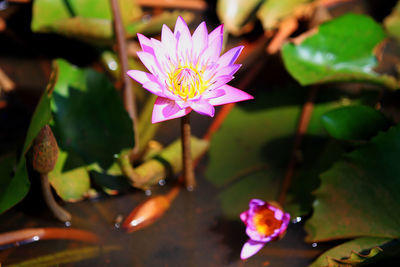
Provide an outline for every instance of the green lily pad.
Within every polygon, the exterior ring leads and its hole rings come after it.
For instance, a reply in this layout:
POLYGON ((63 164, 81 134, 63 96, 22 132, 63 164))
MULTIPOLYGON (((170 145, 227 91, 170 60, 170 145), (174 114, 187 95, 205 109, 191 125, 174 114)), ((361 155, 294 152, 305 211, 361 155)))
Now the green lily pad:
POLYGON ((314 0, 268 0, 263 3, 261 7, 257 12, 257 16, 261 21, 265 30, 269 30, 273 29, 277 27, 279 22, 290 16, 293 16, 294 11, 302 5, 306 4, 314 0))
POLYGON ((377 135, 368 144, 349 154, 339 161, 329 170, 321 175, 321 185, 315 192, 314 212, 311 218, 306 223, 305 228, 308 234, 307 240, 315 242, 329 240, 365 236, 391 238, 400 238, 400 215, 397 211, 400 204, 400 166, 397 161, 400 156, 400 124, 385 132, 377 135))
MULTIPOLYGON (((55 32, 64 35, 90 41, 105 41, 113 39, 112 11, 111 11, 110 0, 35 0, 33 6, 33 16, 31 24, 32 30, 36 32, 55 32)), ((142 14, 141 10, 135 1, 127 0, 119 0, 121 16, 125 27, 136 20, 140 18, 142 14)))
MULTIPOLYGON (((224 122, 219 131, 213 136, 209 152, 209 162, 205 177, 220 190, 218 197, 222 203, 222 207, 226 216, 232 218, 237 218, 238 214, 247 209, 249 199, 254 198, 260 198, 266 200, 276 200, 278 195, 282 180, 284 176, 293 146, 293 140, 302 106, 305 100, 304 91, 297 87, 266 91, 255 96, 254 100, 235 106, 224 122)), ((311 207, 313 199, 311 193, 319 184, 318 173, 311 175, 301 175, 301 171, 310 173, 313 164, 324 151, 329 141, 329 138, 323 128, 320 118, 324 113, 341 105, 341 100, 337 98, 337 93, 327 89, 320 92, 322 101, 315 103, 314 111, 310 121, 308 132, 305 138, 305 143, 311 146, 304 146, 303 164, 293 179, 301 178, 302 187, 292 188, 288 202, 284 206, 292 211, 296 210, 296 216, 302 215, 308 212, 311 207), (304 201, 301 207, 290 201, 295 199, 304 201)), ((326 164, 321 167, 326 169, 330 166, 326 164)))
POLYGON ((398 40, 400 40, 400 2, 398 2, 390 15, 385 18, 384 23, 383 23, 388 33, 388 35, 392 36, 398 40))
POLYGON ((368 106, 356 105, 358 106, 349 106, 343 107, 330 111, 322 116, 322 121, 325 128, 332 137, 342 140, 367 140, 378 134, 379 131, 386 130, 389 126, 389 122, 382 113, 368 106))
POLYGON ((364 262, 369 259, 373 258, 384 250, 380 247, 384 244, 392 240, 387 238, 367 237, 362 237, 344 243, 329 250, 325 252, 314 261, 309 267, 330 266, 354 266, 364 262))
POLYGON ((318 31, 307 37, 298 45, 291 43, 284 45, 282 52, 284 63, 290 74, 302 85, 331 82, 358 81, 379 84, 394 89, 399 88, 399 82, 392 76, 378 73, 374 69, 378 64, 374 51, 375 47, 384 40, 386 36, 381 26, 369 17, 362 15, 348 14, 323 24, 319 26, 318 31))
POLYGON ((133 147, 134 143, 132 122, 128 114, 125 110, 119 95, 114 87, 105 75, 90 69, 80 69, 63 60, 56 60, 59 70, 58 79, 53 93, 52 104, 52 108, 54 115, 54 119, 53 130, 60 148, 69 154, 66 164, 70 169, 96 163, 104 170, 108 169, 114 161, 114 155, 125 149, 133 147))
POLYGON ((216 11, 220 19, 224 24, 227 30, 231 33, 237 35, 241 34, 247 31, 245 25, 252 21, 256 20, 254 15, 264 1, 265 0, 217 0, 217 6, 216 11))
POLYGON ((57 162, 53 171, 48 174, 49 181, 58 194, 63 200, 72 202, 76 201, 81 200, 84 196, 90 189, 90 179, 88 171, 86 167, 81 167, 70 170, 63 172, 63 168, 66 160, 69 154, 60 150, 57 162))

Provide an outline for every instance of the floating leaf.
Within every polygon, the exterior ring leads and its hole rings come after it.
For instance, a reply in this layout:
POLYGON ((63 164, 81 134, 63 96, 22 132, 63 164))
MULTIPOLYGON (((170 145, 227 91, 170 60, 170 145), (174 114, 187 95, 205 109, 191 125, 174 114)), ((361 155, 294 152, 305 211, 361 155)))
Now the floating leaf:
POLYGON ((251 21, 255 21, 255 13, 264 1, 262 0, 218 0, 217 3, 217 12, 218 16, 223 23, 227 30, 232 34, 239 35, 248 31, 245 26, 247 24, 251 21))
MULTIPOLYGON (((60 148, 68 153, 71 158, 76 155, 84 161, 85 165, 89 165, 96 162, 102 169, 106 170, 114 161, 114 154, 117 154, 124 149, 133 147, 133 131, 132 122, 124 108, 121 99, 114 87, 105 75, 90 69, 80 69, 63 60, 56 60, 59 70, 59 76, 53 94, 52 105, 52 109, 54 113, 54 122, 53 129, 60 148)), ((66 163, 69 168, 80 167, 84 165, 80 164, 75 164, 71 161, 66 163)))
POLYGON ((398 2, 392 12, 389 16, 385 18, 384 23, 384 25, 389 35, 394 37, 398 40, 400 40, 400 2, 398 2))
POLYGON ((374 54, 375 47, 385 38, 385 34, 381 26, 370 18, 363 15, 348 14, 341 17, 320 25, 317 32, 305 38, 301 43, 297 45, 289 43, 283 47, 282 54, 285 65, 290 74, 302 85, 308 85, 316 83, 351 81, 358 81, 374 83, 383 85, 389 88, 395 89, 399 87, 398 81, 392 76, 377 73, 374 69, 377 65, 377 59, 374 54))
POLYGON ((77 201, 83 198, 90 188, 90 179, 88 171, 86 167, 81 167, 70 170, 63 172, 64 165, 69 153, 60 150, 58 159, 55 167, 53 171, 48 174, 48 178, 50 183, 56 191, 57 193, 63 200, 72 202, 77 201))
POLYGON ((367 140, 373 137, 381 130, 385 130, 389 127, 389 123, 382 113, 368 106, 356 105, 358 106, 349 106, 343 107, 330 111, 322 116, 322 121, 325 128, 332 137, 342 140, 367 140))
MULTIPOLYGON (((284 176, 293 146, 293 139, 302 106, 305 100, 303 91, 296 87, 287 89, 272 90, 256 95, 255 99, 247 104, 237 105, 231 112, 220 129, 213 137, 209 153, 209 163, 206 173, 207 179, 220 189, 219 197, 226 216, 236 218, 239 213, 247 208, 250 198, 261 198, 267 200, 276 200, 283 176, 284 176)), ((306 139, 312 146, 304 152, 304 161, 309 160, 310 164, 304 164, 304 171, 309 171, 311 163, 316 161, 325 148, 328 139, 320 121, 320 116, 327 111, 340 105, 336 95, 328 89, 321 93, 321 98, 327 102, 316 103, 306 139)), ((300 209, 304 212, 311 207, 312 198, 304 195, 311 195, 311 191, 317 187, 319 182, 317 174, 303 177, 301 190, 294 189, 291 193, 292 198, 306 199, 306 204, 300 209)))
POLYGON ((400 238, 400 215, 397 211, 400 204, 400 166, 397 159, 400 158, 400 124, 373 138, 370 143, 347 155, 344 159, 339 161, 328 171, 321 175, 321 185, 315 192, 314 213, 305 226, 308 235, 306 240, 315 242, 327 240, 365 236, 392 238, 400 238))
POLYGON ((391 239, 386 238, 366 237, 362 237, 344 243, 329 250, 325 252, 314 261, 309 267, 330 266, 342 266, 346 264, 348 266, 352 266, 356 265, 365 261, 369 258, 371 258, 382 252, 382 248, 378 247, 390 241, 391 239))
MULTIPOLYGON (((32 30, 38 32, 55 32, 60 34, 85 40, 97 42, 110 40, 113 36, 112 15, 110 1, 106 0, 72 0, 68 1, 62 0, 35 0, 33 6, 33 16, 31 24, 32 30)), ((142 13, 140 8, 134 1, 128 0, 119 0, 120 11, 125 28, 129 24, 140 18, 142 13)))
POLYGON ((277 27, 278 23, 289 16, 293 16, 296 10, 305 4, 314 0, 268 0, 263 3, 261 7, 257 12, 257 16, 261 21, 265 30, 269 30, 273 29, 277 27))

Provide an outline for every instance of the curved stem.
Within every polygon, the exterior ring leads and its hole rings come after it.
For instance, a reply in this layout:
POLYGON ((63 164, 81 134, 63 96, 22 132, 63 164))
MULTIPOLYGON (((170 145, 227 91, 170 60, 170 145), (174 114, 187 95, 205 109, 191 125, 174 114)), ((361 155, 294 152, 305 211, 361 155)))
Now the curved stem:
POLYGON ((48 175, 47 173, 45 174, 41 174, 41 182, 42 190, 45 201, 47 205, 55 216, 58 219, 63 222, 66 222, 71 220, 71 214, 65 210, 60 206, 58 204, 55 200, 51 191, 50 185, 48 179, 48 175))
POLYGON ((189 114, 183 117, 182 116, 181 125, 182 150, 183 170, 183 176, 184 174, 186 188, 190 191, 191 191, 195 188, 196 184, 194 172, 193 167, 193 161, 191 155, 191 136, 190 119, 189 114))
POLYGON ((314 106, 314 102, 317 94, 318 89, 317 85, 310 88, 310 89, 307 101, 304 105, 302 109, 300 118, 297 129, 293 148, 290 160, 288 164, 287 170, 279 193, 278 201, 281 206, 284 206, 286 199, 287 192, 291 184, 295 168, 298 161, 298 157, 303 138, 306 133, 313 110, 314 106))
POLYGON ((124 85, 123 98, 125 108, 131 118, 133 123, 134 139, 135 143, 131 153, 133 158, 139 151, 139 133, 137 127, 138 121, 137 116, 137 112, 136 101, 132 86, 131 81, 127 74, 128 68, 128 61, 124 28, 120 12, 119 6, 117 0, 111 0, 111 5, 113 14, 114 22, 114 26, 118 49, 118 53, 121 66, 121 70, 122 80, 124 85))
POLYGON ((93 233, 83 230, 76 229, 54 228, 27 228, 20 230, 12 231, 0 234, 0 250, 14 246, 25 244, 41 240, 59 239, 79 241, 90 243, 99 243, 99 237, 93 233))

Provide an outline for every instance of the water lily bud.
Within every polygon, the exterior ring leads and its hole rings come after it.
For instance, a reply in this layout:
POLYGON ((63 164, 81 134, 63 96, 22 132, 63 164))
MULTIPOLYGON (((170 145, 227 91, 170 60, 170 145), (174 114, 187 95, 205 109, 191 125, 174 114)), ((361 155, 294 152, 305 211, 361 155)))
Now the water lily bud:
POLYGON ((129 215, 122 224, 122 228, 126 230, 128 233, 136 231, 152 224, 158 219, 167 211, 169 207, 171 202, 169 198, 165 196, 157 196, 149 199, 145 201, 136 207, 129 215))
POLYGON ((32 150, 32 164, 34 169, 40 173, 47 173, 53 170, 58 158, 58 146, 55 138, 49 126, 45 125, 40 131, 33 143, 32 150))

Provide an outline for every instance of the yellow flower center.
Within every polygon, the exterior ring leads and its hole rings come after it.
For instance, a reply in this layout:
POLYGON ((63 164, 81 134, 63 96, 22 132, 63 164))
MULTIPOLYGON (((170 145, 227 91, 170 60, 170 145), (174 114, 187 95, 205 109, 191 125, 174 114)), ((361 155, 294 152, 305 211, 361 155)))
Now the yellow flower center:
POLYGON ((185 66, 177 68, 169 74, 168 89, 174 94, 178 96, 183 100, 191 99, 203 93, 207 89, 206 84, 202 77, 201 73, 196 69, 191 66, 185 66))
POLYGON ((257 231, 258 232, 264 236, 268 236, 273 234, 275 230, 280 228, 282 221, 276 219, 275 216, 275 212, 267 208, 263 207, 261 207, 257 212, 253 218, 253 221, 257 231))

